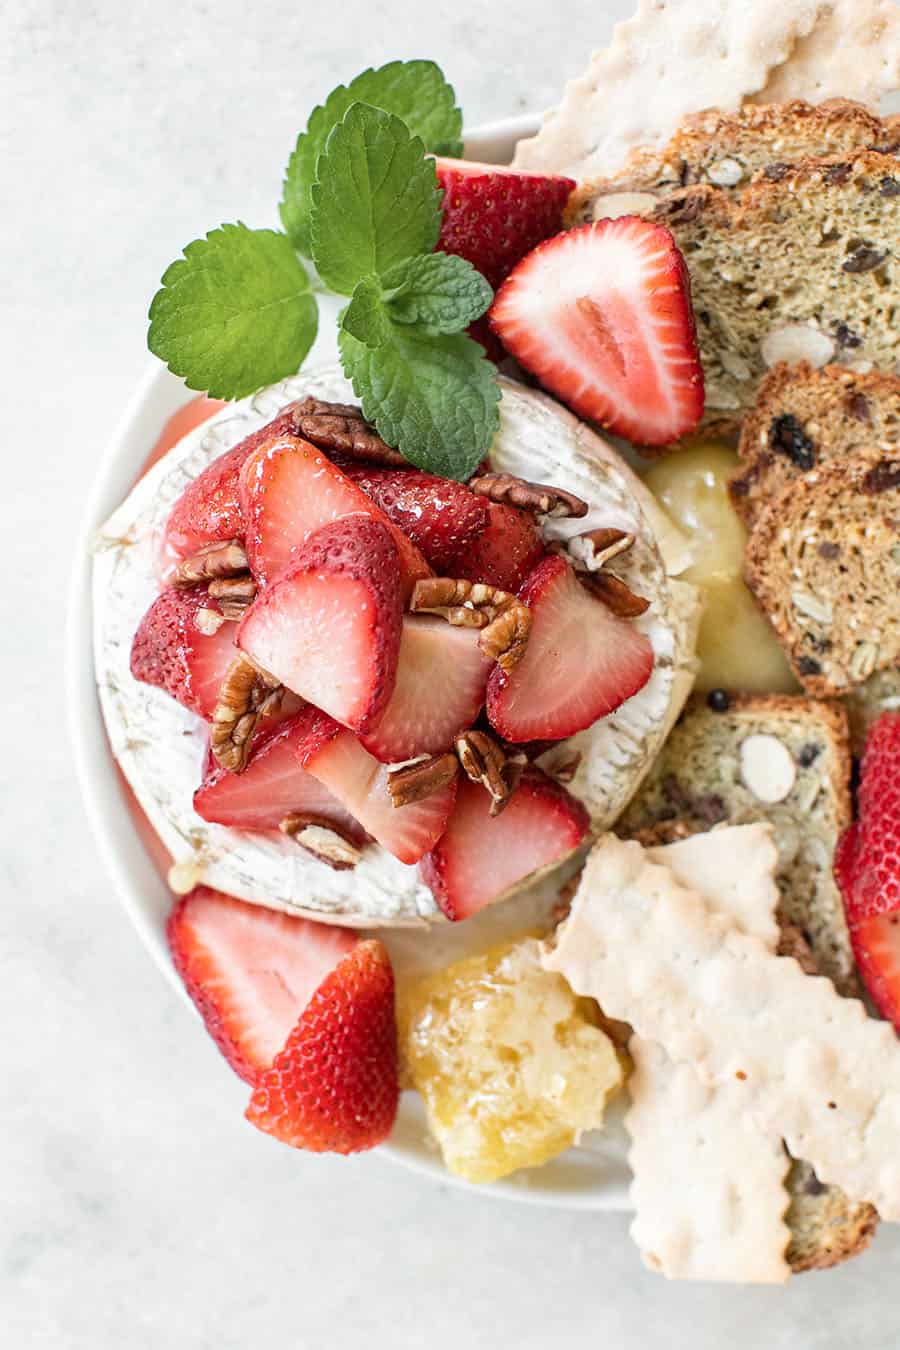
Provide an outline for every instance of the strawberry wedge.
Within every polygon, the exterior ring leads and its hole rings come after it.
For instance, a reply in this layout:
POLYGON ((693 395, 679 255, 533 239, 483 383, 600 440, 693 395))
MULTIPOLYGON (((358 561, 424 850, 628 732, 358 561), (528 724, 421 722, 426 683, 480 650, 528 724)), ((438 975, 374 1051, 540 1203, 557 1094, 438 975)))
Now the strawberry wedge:
POLYGON ((543 541, 532 514, 501 503, 490 502, 486 528, 464 550, 460 550, 446 570, 448 575, 479 581, 514 593, 544 554, 543 541))
POLYGON ((257 734, 246 768, 239 774, 226 770, 209 757, 202 784, 194 794, 194 809, 205 820, 238 829, 273 830, 290 814, 299 813, 333 825, 343 835, 359 843, 364 841, 365 833, 351 816, 319 781, 299 766, 296 748, 302 741, 311 722, 320 715, 308 705, 291 717, 257 734))
POLYGON ((296 553, 292 568, 262 592, 243 619, 236 635, 239 648, 287 687, 356 731, 368 731, 375 727, 393 693, 402 629, 402 607, 399 562, 392 535, 385 525, 367 515, 351 515, 320 528, 296 553))
POLYGON ((481 651, 479 630, 451 626, 440 619, 406 615, 403 626, 394 692, 375 730, 359 738, 366 749, 384 763, 394 763, 452 748, 456 736, 473 725, 484 703, 488 678, 494 663, 481 651))
POLYGON ((389 955, 380 940, 359 941, 323 980, 270 1068, 260 1077, 245 1115, 251 1124, 289 1146, 310 1151, 348 1154, 375 1147, 388 1136, 395 1120, 399 1096, 399 1081, 394 979, 389 955))
POLYGON ((388 768, 367 752, 354 735, 325 714, 321 714, 310 726, 297 754, 300 765, 327 787, 349 812, 375 840, 402 862, 409 864, 417 862, 431 849, 446 829, 456 794, 455 781, 424 799, 401 807, 394 807, 387 785, 388 768))
POLYGON ((209 597, 204 588, 188 590, 166 590, 154 602, 140 622, 131 648, 131 672, 135 679, 162 689, 190 710, 208 719, 213 715, 224 674, 237 654, 234 640, 237 626, 222 619, 217 601, 209 597))
POLYGON ((488 525, 490 503, 461 483, 414 469, 396 469, 363 464, 346 464, 343 471, 416 546, 438 575, 460 575, 452 569, 459 558, 463 557, 488 525))
POLYGON ((215 1043, 236 1073, 255 1086, 283 1047, 305 1007, 327 976, 357 945, 357 936, 350 930, 290 916, 245 903, 201 885, 175 905, 168 921, 167 936, 173 962, 215 1043))
POLYGON ((361 514, 381 523, 391 535, 400 561, 401 586, 405 601, 416 581, 432 573, 417 547, 394 525, 365 492, 310 443, 293 435, 266 439, 244 462, 240 476, 241 500, 246 531, 245 542, 250 568, 260 585, 268 585, 294 566, 299 552, 312 534, 326 525, 349 515, 361 514))
POLYGON ((454 921, 468 918, 545 868, 559 863, 582 843, 589 831, 589 816, 583 805, 560 785, 533 767, 525 772, 519 787, 500 815, 490 817, 491 798, 484 788, 465 779, 459 782, 455 806, 446 832, 421 864, 421 874, 447 918, 454 921))
POLYGON ((647 683, 655 662, 650 642, 632 623, 614 615, 579 582, 572 567, 559 556, 548 556, 534 569, 518 593, 532 613, 532 625, 524 657, 510 673, 496 667, 489 680, 487 695, 488 719, 503 738, 515 743, 566 738, 592 725, 599 718, 612 712, 647 683))
POLYGON ((258 446, 293 430, 294 420, 292 403, 271 422, 214 460, 185 490, 172 509, 161 539, 158 557, 158 568, 163 581, 170 580, 179 562, 211 543, 244 538, 244 525, 240 493, 240 474, 243 464, 258 446))
POLYGON ((664 445, 696 427, 704 407, 703 377, 696 339, 687 267, 667 228, 636 217, 624 216, 578 227, 540 245, 511 272, 496 296, 489 315, 491 327, 515 358, 576 412, 639 445, 664 445))

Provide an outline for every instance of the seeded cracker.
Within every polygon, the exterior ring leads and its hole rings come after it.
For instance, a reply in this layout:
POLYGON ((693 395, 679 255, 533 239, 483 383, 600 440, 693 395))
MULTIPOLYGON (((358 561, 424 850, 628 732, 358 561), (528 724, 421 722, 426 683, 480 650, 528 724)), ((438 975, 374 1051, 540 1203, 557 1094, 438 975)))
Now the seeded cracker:
POLYGON ((815 102, 836 96, 857 100, 877 109, 881 95, 896 90, 900 84, 900 7, 891 0, 832 0, 822 8, 812 33, 798 39, 787 62, 773 69, 765 86, 752 97, 757 103, 777 102, 800 96, 815 102))

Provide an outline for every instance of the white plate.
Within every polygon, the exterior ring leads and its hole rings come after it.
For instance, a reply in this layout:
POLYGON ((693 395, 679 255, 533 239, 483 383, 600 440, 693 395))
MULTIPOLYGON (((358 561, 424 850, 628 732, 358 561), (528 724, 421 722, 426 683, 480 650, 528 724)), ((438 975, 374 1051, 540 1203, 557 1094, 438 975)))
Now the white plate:
MULTIPOLYGON (((97 529, 126 495, 165 421, 190 397, 183 382, 155 362, 136 390, 102 458, 85 517, 73 570, 66 649, 66 695, 77 773, 94 836, 117 893, 150 954, 173 990, 192 1008, 170 961, 163 928, 173 898, 138 832, 108 746, 95 687, 92 655, 91 542, 97 529)), ((543 1167, 486 1187, 472 1188, 446 1173, 425 1129, 421 1104, 415 1094, 404 1094, 392 1140, 381 1148, 383 1154, 433 1178, 487 1195, 576 1209, 614 1210, 628 1208, 624 1134, 616 1122, 588 1147, 572 1150, 543 1167)), ((495 163, 508 163, 515 141, 537 129, 534 117, 517 117, 474 129, 466 138, 467 157, 495 163)), ((334 328, 323 305, 319 337, 306 365, 335 360, 334 328)))

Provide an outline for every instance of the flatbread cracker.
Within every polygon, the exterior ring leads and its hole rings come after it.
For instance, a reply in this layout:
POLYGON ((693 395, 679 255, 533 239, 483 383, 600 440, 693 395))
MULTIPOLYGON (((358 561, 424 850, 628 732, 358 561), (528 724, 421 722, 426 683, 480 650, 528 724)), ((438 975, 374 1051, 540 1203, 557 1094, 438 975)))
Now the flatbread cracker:
POLYGON ((829 980, 807 976, 793 959, 773 956, 758 938, 738 932, 726 917, 714 913, 698 893, 678 885, 668 870, 650 861, 639 844, 606 835, 597 843, 589 858, 568 919, 558 931, 557 946, 545 956, 547 968, 561 972, 578 993, 596 998, 609 1016, 629 1022, 640 1036, 660 1043, 674 1061, 690 1063, 704 1082, 741 1085, 745 1108, 763 1131, 781 1134, 793 1156, 807 1159, 823 1182, 839 1185, 854 1199, 870 1201, 888 1220, 900 1220, 900 1043, 890 1025, 869 1018, 861 1001, 840 997, 829 980))
POLYGON ((797 40, 788 60, 773 69, 765 85, 749 101, 760 103, 784 102, 798 97, 813 103, 836 97, 851 99, 878 110, 882 96, 900 87, 900 7, 892 0, 832 0, 821 11, 811 32, 797 40))
MULTIPOLYGON (((789 1163, 779 1134, 762 1132, 745 1110, 738 1084, 702 1084, 691 1064, 674 1064, 662 1047, 634 1035, 628 1048, 635 1066, 628 1084, 632 1104, 624 1122, 631 1138, 629 1160, 634 1178, 630 1191, 636 1213, 630 1231, 648 1266, 670 1278, 782 1284, 792 1273, 785 1255, 791 1234, 784 1220, 788 1200, 784 1184, 789 1163)), ((778 855, 768 823, 721 828, 668 845, 646 849, 649 859, 667 867, 680 884, 697 890, 742 930, 753 933, 773 952, 780 934, 775 916, 779 893, 774 878, 778 855)))
POLYGON ((585 75, 568 83, 560 107, 548 114, 537 136, 518 143, 513 163, 516 169, 561 173, 580 179, 616 172, 634 146, 658 144, 669 138, 684 116, 712 106, 735 111, 744 98, 764 88, 771 71, 788 58, 797 39, 811 33, 823 0, 755 0, 751 3, 735 3, 731 0, 639 0, 636 16, 616 26, 610 47, 595 54, 585 75))

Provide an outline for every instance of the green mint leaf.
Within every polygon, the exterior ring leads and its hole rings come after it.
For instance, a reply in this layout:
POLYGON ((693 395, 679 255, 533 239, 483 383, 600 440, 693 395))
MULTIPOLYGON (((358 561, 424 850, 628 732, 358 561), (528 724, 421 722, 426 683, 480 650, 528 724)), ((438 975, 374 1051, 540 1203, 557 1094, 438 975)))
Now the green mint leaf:
POLYGON ((389 340, 372 349, 343 329, 338 336, 343 368, 361 402, 364 413, 388 444, 399 449, 412 463, 431 472, 462 481, 470 477, 490 447, 499 424, 499 389, 495 369, 479 344, 463 334, 438 337, 423 334, 408 326, 391 325, 389 340))
POLYGON ((339 331, 344 331, 368 347, 376 347, 390 341, 391 326, 383 300, 381 284, 377 278, 367 277, 358 283, 349 302, 339 317, 339 331))
POLYGON ((253 230, 240 223, 226 224, 189 244, 164 274, 149 311, 148 347, 176 374, 184 378, 189 388, 206 391, 215 398, 238 399, 298 371, 316 336, 318 315, 307 274, 286 235, 266 229, 253 230))
POLYGON ((389 314, 396 323, 418 325, 425 333, 436 334, 459 332, 483 314, 491 302, 494 293, 487 281, 469 262, 458 256, 438 252, 416 256, 401 264, 384 277, 385 290, 392 293, 387 296, 389 314))
POLYGON ((311 190, 316 178, 316 164, 331 131, 354 102, 363 102, 399 117, 433 154, 457 157, 462 155, 462 112, 456 105, 455 93, 438 66, 430 60, 393 61, 379 69, 367 69, 346 86, 338 86, 328 97, 324 105, 316 107, 310 117, 306 131, 299 136, 284 179, 280 212, 282 223, 293 243, 305 256, 311 256, 309 221, 312 202, 311 190))
POLYGON ((396 116, 357 102, 331 132, 324 153, 319 157, 311 219, 312 258, 326 286, 340 294, 351 295, 357 283, 366 276, 380 276, 411 256, 432 250, 440 232, 440 194, 433 160, 425 158, 423 143, 396 116))

